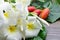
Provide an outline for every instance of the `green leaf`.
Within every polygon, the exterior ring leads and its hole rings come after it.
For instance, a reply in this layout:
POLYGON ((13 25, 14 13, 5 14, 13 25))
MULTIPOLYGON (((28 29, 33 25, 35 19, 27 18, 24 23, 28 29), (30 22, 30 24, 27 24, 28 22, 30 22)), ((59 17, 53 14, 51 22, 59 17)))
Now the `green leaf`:
POLYGON ((27 15, 30 16, 34 16, 32 14, 34 13, 31 12, 27 15))
POLYGON ((49 2, 45 2, 44 6, 43 4, 44 8, 51 8, 52 4, 51 1, 47 1, 49 2))
POLYGON ((39 37, 36 37, 32 40, 43 40, 43 39, 39 37))
POLYGON ((49 16, 48 15, 47 21, 52 23, 56 21, 56 20, 60 18, 60 8, 59 4, 53 3, 52 3, 49 16))
POLYGON ((56 0, 56 2, 60 4, 60 0, 56 0))
POLYGON ((34 6, 38 9, 42 9, 43 7, 44 2, 38 1, 40 0, 34 0, 36 1, 32 1, 30 5, 33 6, 34 6))
POLYGON ((53 2, 51 1, 53 0, 32 0, 32 1, 30 5, 30 6, 34 6, 38 9, 44 9, 44 5, 45 3, 49 4, 49 1, 53 2))
POLYGON ((45 40, 47 35, 47 31, 44 25, 41 26, 43 26, 42 29, 44 29, 39 31, 41 32, 37 35, 39 36, 44 40, 45 40))

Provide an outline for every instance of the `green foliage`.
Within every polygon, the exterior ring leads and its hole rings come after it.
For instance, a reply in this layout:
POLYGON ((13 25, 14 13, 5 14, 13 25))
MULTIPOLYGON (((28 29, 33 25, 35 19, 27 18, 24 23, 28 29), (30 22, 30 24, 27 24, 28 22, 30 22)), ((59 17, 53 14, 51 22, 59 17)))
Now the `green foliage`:
POLYGON ((44 2, 38 1, 40 0, 34 0, 36 1, 32 1, 30 5, 33 6, 34 6, 39 9, 42 9, 43 7, 44 2))
POLYGON ((59 4, 60 4, 60 0, 56 0, 59 4))
POLYGON ((56 21, 56 20, 60 18, 60 8, 59 4, 52 3, 50 7, 50 13, 47 19, 48 22, 52 22, 52 23, 56 21))
POLYGON ((31 5, 34 6, 39 9, 49 8, 50 9, 50 13, 47 19, 45 20, 52 23, 59 19, 60 17, 60 7, 58 3, 56 2, 60 0, 44 0, 44 2, 37 0, 34 1, 33 2, 32 0, 31 5))
POLYGON ((41 32, 37 35, 39 36, 44 40, 45 40, 45 39, 47 35, 47 31, 44 25, 41 26, 43 26, 42 29, 44 29, 39 31, 41 32))
POLYGON ((39 37, 36 37, 32 40, 44 40, 38 36, 39 37))

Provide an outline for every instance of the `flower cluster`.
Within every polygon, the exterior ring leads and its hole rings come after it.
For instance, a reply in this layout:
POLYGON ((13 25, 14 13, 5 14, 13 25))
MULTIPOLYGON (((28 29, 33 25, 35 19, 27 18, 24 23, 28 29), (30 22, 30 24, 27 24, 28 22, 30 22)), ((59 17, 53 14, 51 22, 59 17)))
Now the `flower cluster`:
POLYGON ((28 16, 29 13, 27 9, 29 4, 29 5, 31 0, 16 0, 16 3, 11 3, 8 1, 8 2, 6 2, 3 0, 0 1, 0 38, 2 40, 4 39, 4 40, 22 40, 22 37, 25 40, 25 38, 34 37, 34 36, 37 36, 41 28, 42 29, 42 26, 39 20, 41 20, 42 22, 47 24, 46 21, 43 20, 43 19, 38 18, 37 16, 28 16), (37 18, 38 18, 38 19, 37 18), (38 19, 39 19, 39 20, 38 19))

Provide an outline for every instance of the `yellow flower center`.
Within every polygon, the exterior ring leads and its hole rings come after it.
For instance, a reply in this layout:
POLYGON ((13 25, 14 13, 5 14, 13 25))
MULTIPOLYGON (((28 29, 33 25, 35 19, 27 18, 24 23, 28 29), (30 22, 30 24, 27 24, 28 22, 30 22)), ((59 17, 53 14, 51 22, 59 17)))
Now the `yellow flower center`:
POLYGON ((7 12, 5 12, 4 15, 7 19, 9 17, 7 12))
POLYGON ((31 22, 27 24, 27 29, 29 30, 33 30, 35 27, 35 25, 31 22))
POLYGON ((8 29, 9 32, 11 33, 16 31, 17 29, 17 27, 13 25, 10 25, 8 29))

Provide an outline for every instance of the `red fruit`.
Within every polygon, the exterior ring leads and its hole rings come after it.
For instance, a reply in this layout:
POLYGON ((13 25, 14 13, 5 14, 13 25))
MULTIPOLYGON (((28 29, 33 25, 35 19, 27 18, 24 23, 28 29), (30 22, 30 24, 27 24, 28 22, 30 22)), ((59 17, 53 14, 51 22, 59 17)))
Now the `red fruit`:
POLYGON ((29 12, 33 12, 36 8, 33 6, 29 6, 28 9, 29 12))
POLYGON ((39 9, 35 10, 34 13, 35 13, 39 16, 41 12, 41 10, 39 9))
POLYGON ((40 18, 45 19, 47 18, 50 12, 49 8, 45 8, 39 16, 40 18))

